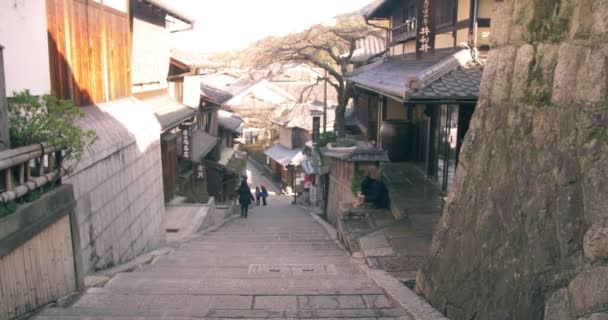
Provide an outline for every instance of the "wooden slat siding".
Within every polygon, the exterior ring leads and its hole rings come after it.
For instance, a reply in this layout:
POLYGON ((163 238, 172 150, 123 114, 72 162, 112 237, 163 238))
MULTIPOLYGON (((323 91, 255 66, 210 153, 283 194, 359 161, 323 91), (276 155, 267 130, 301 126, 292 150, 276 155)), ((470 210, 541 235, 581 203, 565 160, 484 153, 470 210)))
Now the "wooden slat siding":
POLYGON ((6 256, 0 259, 0 307, 0 320, 11 319, 36 309, 57 299, 67 295, 76 290, 72 244, 70 229, 69 215, 66 215, 30 240, 6 256))
POLYGON ((71 0, 47 0, 47 15, 51 77, 51 85, 53 93, 64 99, 72 99, 76 104, 81 106, 98 103, 129 96, 131 92, 130 69, 130 25, 128 15, 93 1, 71 0), (104 51, 106 63, 104 65, 104 51))

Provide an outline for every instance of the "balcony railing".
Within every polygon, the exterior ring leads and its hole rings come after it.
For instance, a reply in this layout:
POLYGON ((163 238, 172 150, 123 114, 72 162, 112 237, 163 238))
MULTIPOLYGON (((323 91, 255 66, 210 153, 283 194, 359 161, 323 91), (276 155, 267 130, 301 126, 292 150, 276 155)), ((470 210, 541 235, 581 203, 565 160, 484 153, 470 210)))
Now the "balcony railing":
POLYGON ((60 178, 65 173, 61 168, 62 155, 61 150, 47 144, 37 144, 1 151, 0 152, 0 203, 6 203, 17 199, 24 196, 29 192, 33 191, 47 184, 60 178))
POLYGON ((416 29, 417 25, 416 18, 412 18, 407 20, 402 24, 393 28, 392 29, 393 40, 392 41, 393 43, 397 43, 417 38, 416 37, 416 29))

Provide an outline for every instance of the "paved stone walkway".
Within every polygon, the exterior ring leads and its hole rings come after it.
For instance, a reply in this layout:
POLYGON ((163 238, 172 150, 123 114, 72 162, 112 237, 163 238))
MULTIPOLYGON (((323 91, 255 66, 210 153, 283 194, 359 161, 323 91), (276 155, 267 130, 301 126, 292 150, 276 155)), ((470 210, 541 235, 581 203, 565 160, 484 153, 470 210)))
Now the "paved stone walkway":
MULTIPOLYGON (((214 232, 183 244, 172 253, 133 272, 118 274, 102 288, 91 288, 69 308, 53 308, 43 311, 36 319, 52 320, 59 319, 119 319, 123 320, 146 319, 171 319, 176 320, 197 319, 264 318, 281 319, 296 318, 319 319, 409 319, 401 309, 393 307, 383 292, 353 262, 347 253, 338 247, 321 226, 304 210, 291 204, 291 197, 271 196, 268 206, 253 207, 247 219, 236 219, 214 232)), ((251 178, 255 184, 261 176, 253 171, 251 178)))

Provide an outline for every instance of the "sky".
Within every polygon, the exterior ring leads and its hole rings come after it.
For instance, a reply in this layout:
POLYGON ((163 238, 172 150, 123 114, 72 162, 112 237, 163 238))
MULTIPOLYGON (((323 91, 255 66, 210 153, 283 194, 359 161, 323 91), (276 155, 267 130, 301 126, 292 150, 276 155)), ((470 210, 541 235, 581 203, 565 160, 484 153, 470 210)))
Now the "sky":
POLYGON ((196 19, 194 30, 172 34, 172 44, 176 47, 192 51, 206 53, 215 53, 244 48, 265 36, 274 35, 281 35, 301 31, 314 24, 326 21, 337 15, 357 10, 372 2, 372 0, 172 0, 170 5, 196 19))

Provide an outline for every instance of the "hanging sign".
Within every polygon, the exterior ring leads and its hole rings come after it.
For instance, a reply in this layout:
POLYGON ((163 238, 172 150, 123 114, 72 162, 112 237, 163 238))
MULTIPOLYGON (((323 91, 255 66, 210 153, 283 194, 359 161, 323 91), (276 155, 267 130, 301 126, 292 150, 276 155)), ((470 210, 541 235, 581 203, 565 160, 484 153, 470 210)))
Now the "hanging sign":
POLYGON ((183 158, 188 159, 190 159, 191 152, 190 151, 190 129, 186 128, 185 127, 182 131, 182 142, 183 158))
POLYGON ((421 58, 433 54, 435 45, 434 15, 434 11, 432 3, 432 0, 418 0, 418 11, 417 26, 416 49, 417 58, 421 58))

